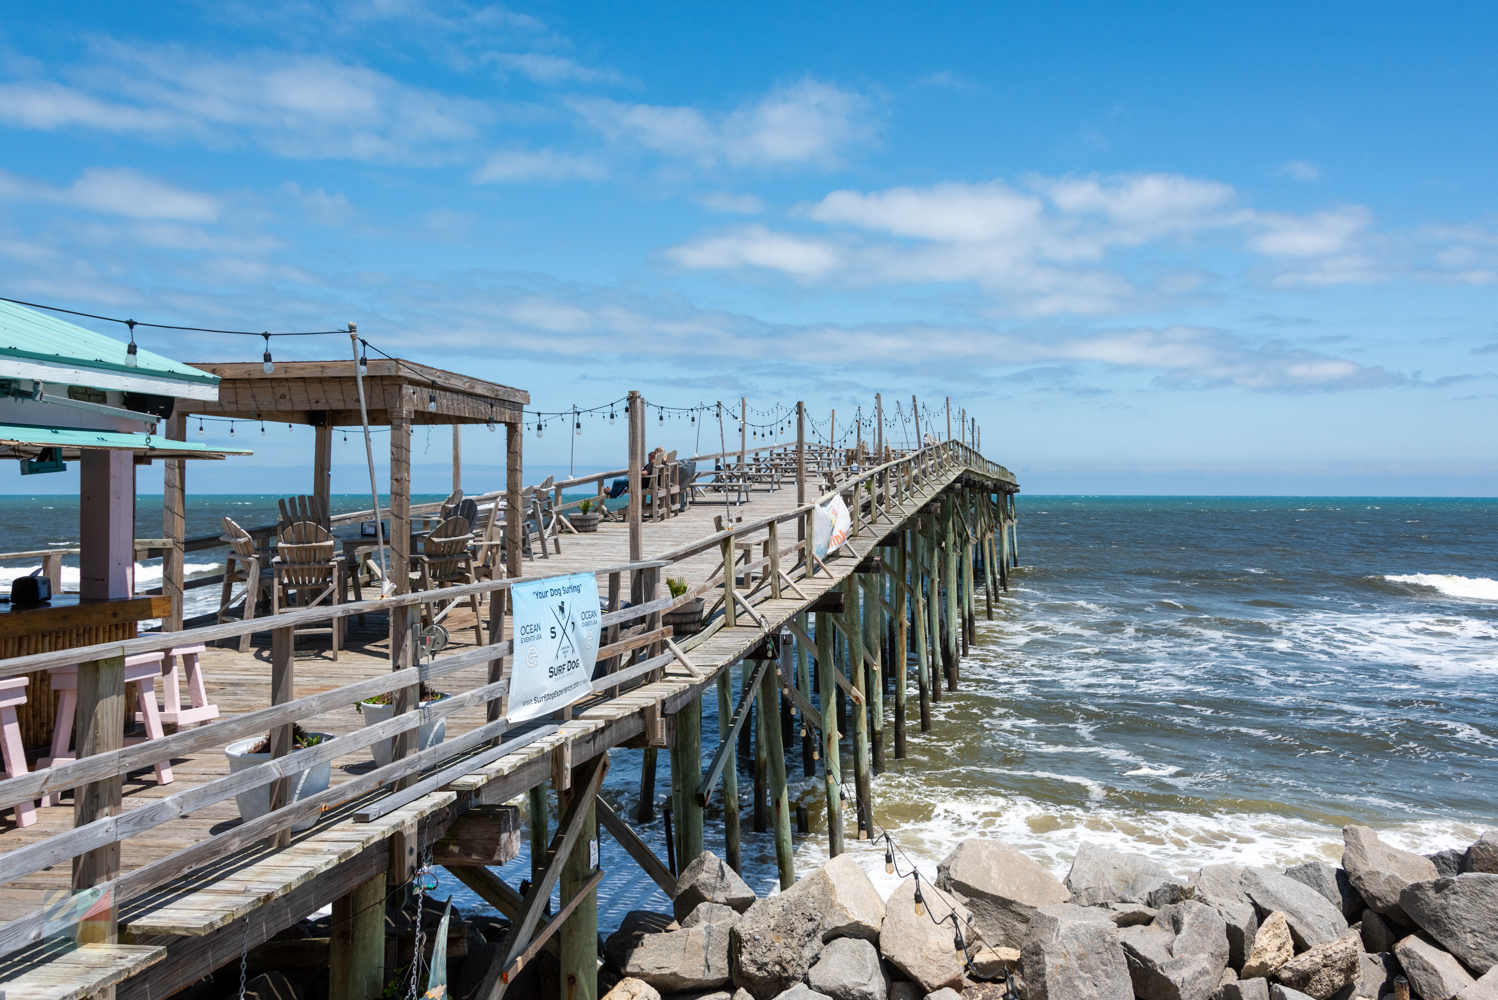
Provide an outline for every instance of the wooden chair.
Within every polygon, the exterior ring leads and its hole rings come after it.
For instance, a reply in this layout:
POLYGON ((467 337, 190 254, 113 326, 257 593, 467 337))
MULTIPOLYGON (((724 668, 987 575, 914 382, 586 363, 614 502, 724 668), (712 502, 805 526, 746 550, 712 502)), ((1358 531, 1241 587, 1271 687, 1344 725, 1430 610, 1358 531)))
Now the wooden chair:
POLYGON ((504 510, 497 498, 483 519, 481 528, 474 532, 475 539, 471 544, 474 558, 473 566, 476 579, 496 579, 502 577, 505 530, 504 510))
MULTIPOLYGON (((163 722, 156 700, 155 683, 162 673, 163 654, 159 652, 126 655, 124 663, 124 682, 127 692, 133 685, 137 708, 133 715, 135 721, 144 723, 147 735, 125 739, 127 745, 165 737, 163 722)), ((49 669, 50 688, 60 694, 55 721, 50 755, 38 760, 38 768, 77 759, 71 747, 77 706, 77 664, 49 669)), ((154 767, 158 784, 165 785, 174 781, 169 760, 158 762, 154 767)), ((52 792, 41 801, 43 807, 60 804, 61 792, 52 792)))
MULTIPOLYGON (((27 702, 25 689, 29 682, 29 677, 22 676, 0 679, 0 750, 3 754, 6 778, 17 777, 28 773, 27 764, 16 709, 27 702)), ((14 808, 17 827, 27 827, 36 823, 35 807, 31 801, 16 804, 14 808)))
MULTIPOLYGON (((335 556, 336 543, 327 528, 310 521, 295 522, 281 532, 276 558, 272 561, 272 615, 280 615, 283 611, 302 610, 323 604, 334 605, 342 603, 341 562, 335 556)), ((333 660, 338 660, 344 622, 335 616, 327 627, 293 629, 293 650, 296 635, 331 634, 333 660)))
POLYGON ((445 521, 456 513, 459 506, 465 497, 461 489, 456 489, 440 505, 440 521, 445 521))
POLYGON ((293 524, 300 522, 313 522, 330 531, 331 527, 330 514, 326 501, 319 497, 302 495, 278 500, 280 516, 277 528, 278 532, 283 532, 293 524))
MULTIPOLYGON (((245 530, 226 515, 221 519, 225 532, 221 539, 229 544, 231 550, 226 560, 220 605, 216 618, 218 623, 233 621, 248 621, 255 618, 262 591, 269 586, 271 574, 268 557, 256 548, 254 540, 245 530), (244 584, 242 596, 243 606, 240 614, 236 616, 231 610, 234 602, 233 589, 236 584, 244 584)), ((239 637, 239 652, 248 652, 252 637, 249 632, 239 637)))
MULTIPOLYGON (((421 591, 476 582, 473 551, 469 547, 474 538, 465 519, 455 516, 444 521, 421 541, 421 550, 415 558, 416 568, 413 581, 421 591)), ((424 617, 432 623, 440 622, 459 601, 467 601, 474 615, 475 643, 483 645, 482 622, 480 617, 478 595, 472 594, 467 597, 452 601, 438 613, 425 612, 424 617)))
POLYGON ((160 714, 163 723, 181 726, 201 723, 219 717, 218 706, 209 703, 199 658, 206 648, 202 643, 188 646, 174 647, 166 652, 162 665, 164 707, 160 714), (182 706, 177 664, 180 656, 188 686, 190 706, 182 706))

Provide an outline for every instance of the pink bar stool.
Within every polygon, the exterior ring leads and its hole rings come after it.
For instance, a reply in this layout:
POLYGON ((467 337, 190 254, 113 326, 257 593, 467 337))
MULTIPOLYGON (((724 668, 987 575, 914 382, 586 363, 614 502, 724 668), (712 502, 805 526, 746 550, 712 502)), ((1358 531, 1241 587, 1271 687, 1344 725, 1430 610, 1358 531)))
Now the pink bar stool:
MULTIPOLYGON (((156 700, 155 683, 162 673, 163 653, 157 652, 132 655, 125 658, 124 681, 126 687, 135 686, 139 710, 135 718, 144 721, 147 733, 146 740, 163 738, 165 734, 156 700)), ((51 688, 60 693, 50 756, 39 759, 38 767, 75 760, 76 756, 71 747, 77 704, 77 664, 49 669, 51 688)), ((158 784, 170 784, 173 779, 169 760, 154 765, 158 784)), ((60 805, 61 792, 54 792, 43 798, 41 806, 60 805)), ((126 744, 143 742, 141 737, 126 739, 126 744)))
MULTIPOLYGON (((28 773, 16 709, 27 701, 25 689, 29 682, 27 677, 0 678, 0 743, 7 779, 28 773)), ((28 827, 36 822, 35 808, 29 801, 15 805, 16 822, 19 827, 28 827)))
MULTIPOLYGON (((182 647, 175 647, 167 651, 162 666, 165 705, 160 714, 161 722, 180 726, 205 722, 220 717, 216 704, 209 703, 198 655, 206 651, 203 644, 182 647), (183 706, 181 702, 180 685, 176 664, 177 657, 181 657, 189 691, 190 707, 183 706)), ((138 713, 136 721, 144 721, 138 713)))

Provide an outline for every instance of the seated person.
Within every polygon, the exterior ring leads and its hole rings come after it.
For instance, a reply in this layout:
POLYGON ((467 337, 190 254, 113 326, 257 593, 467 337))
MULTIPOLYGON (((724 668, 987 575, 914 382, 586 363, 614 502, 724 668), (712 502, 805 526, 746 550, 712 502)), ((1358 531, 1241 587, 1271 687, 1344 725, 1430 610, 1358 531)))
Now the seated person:
MULTIPOLYGON (((657 461, 664 459, 665 453, 664 448, 658 448, 649 454, 647 461, 641 472, 642 481, 653 475, 657 461)), ((628 478, 615 479, 606 496, 611 500, 617 499, 628 491, 629 483, 628 478)))

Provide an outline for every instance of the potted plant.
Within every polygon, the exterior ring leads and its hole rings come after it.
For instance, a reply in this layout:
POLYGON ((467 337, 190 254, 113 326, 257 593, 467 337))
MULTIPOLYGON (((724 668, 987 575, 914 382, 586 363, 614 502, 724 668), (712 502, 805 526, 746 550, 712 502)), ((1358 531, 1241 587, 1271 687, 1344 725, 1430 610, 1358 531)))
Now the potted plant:
MULTIPOLYGON (((233 774, 270 761, 271 734, 267 733, 264 737, 243 739, 229 744, 224 751, 228 760, 230 773, 233 774)), ((299 772, 291 777, 291 802, 320 793, 329 787, 331 772, 331 760, 299 772)), ((269 782, 235 795, 241 818, 247 822, 269 813, 270 786, 269 782)), ((334 734, 322 732, 308 732, 293 723, 293 754, 335 738, 334 734)), ((316 813, 293 824, 292 831, 298 832, 311 828, 319 817, 316 813)))
POLYGON ((580 502, 577 512, 568 515, 568 520, 579 533, 596 533, 601 516, 601 512, 595 510, 596 505, 594 501, 586 499, 580 502))
MULTIPOLYGON (((663 615, 662 624, 674 626, 676 636, 692 635, 701 630, 705 611, 705 598, 699 596, 674 607, 663 615)), ((668 578, 666 582, 674 600, 686 594, 688 588, 685 578, 668 578)))
MULTIPOLYGON (((384 693, 363 700, 354 707, 360 712, 365 727, 386 721, 395 715, 392 694, 384 693)), ((423 723, 419 728, 418 750, 425 750, 442 743, 445 738, 446 717, 423 723)), ((393 750, 393 738, 377 741, 369 746, 377 766, 383 767, 391 762, 393 750)), ((423 683, 420 688, 420 708, 450 697, 449 693, 433 691, 423 683)))

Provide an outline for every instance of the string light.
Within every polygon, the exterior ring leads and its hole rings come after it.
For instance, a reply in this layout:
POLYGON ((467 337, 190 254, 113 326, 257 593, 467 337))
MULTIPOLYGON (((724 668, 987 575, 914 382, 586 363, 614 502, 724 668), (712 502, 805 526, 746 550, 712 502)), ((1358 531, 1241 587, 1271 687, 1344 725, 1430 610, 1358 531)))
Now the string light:
POLYGON ((361 355, 357 363, 358 373, 361 377, 367 375, 368 371, 367 346, 361 338, 361 355))
POLYGON ((134 338, 135 321, 131 319, 126 321, 129 328, 129 342, 126 355, 125 366, 132 368, 137 367, 137 359, 138 350, 134 338))
POLYGON ((920 916, 925 915, 925 909, 924 900, 920 888, 920 881, 919 874, 915 873, 915 880, 914 905, 915 915, 920 916))
POLYGON ((270 334, 266 331, 263 335, 265 344, 265 350, 263 356, 263 370, 266 374, 270 374, 274 372, 274 366, 270 349, 270 334))
POLYGON ((201 437, 204 432, 204 427, 203 420, 200 418, 198 431, 201 437))
POLYGON ((435 391, 429 391, 428 412, 437 412, 437 403, 435 391))
POLYGON ((893 874, 895 871, 894 860, 892 847, 888 846, 888 841, 885 856, 885 868, 886 874, 893 874))

